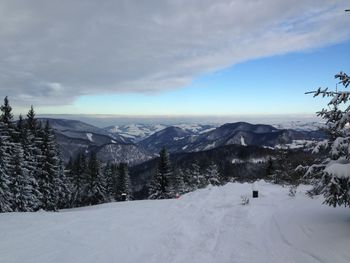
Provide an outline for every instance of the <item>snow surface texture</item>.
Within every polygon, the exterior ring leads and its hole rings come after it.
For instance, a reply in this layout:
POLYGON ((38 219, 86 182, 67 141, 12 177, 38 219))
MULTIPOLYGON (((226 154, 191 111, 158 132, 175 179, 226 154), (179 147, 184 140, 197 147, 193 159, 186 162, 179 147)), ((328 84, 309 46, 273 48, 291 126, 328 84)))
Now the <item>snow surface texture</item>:
POLYGON ((256 182, 255 186, 259 191, 259 198, 250 200, 248 205, 241 205, 241 196, 251 196, 252 184, 231 183, 221 187, 209 187, 183 196, 179 199, 153 201, 140 201, 106 204, 97 206, 66 210, 61 212, 14 213, 0 214, 0 263, 22 262, 31 263, 71 263, 152 262, 156 263, 191 262, 205 263, 209 262, 266 263, 297 262, 330 262, 335 263, 350 262, 350 217, 348 208, 331 208, 321 204, 322 199, 310 199, 305 196, 305 191, 308 187, 299 187, 295 198, 288 196, 288 188, 261 182, 256 182))

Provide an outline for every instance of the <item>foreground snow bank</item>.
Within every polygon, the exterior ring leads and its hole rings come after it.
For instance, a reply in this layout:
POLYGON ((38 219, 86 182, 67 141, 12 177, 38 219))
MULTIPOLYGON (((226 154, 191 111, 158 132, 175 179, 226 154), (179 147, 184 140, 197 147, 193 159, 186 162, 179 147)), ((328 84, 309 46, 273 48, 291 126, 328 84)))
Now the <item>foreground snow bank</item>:
POLYGON ((85 208, 73 209, 55 213, 44 212, 0 214, 0 262, 25 262, 29 263, 70 262, 78 263, 101 262, 111 263, 116 262, 155 262, 159 263, 182 262, 219 262, 258 263, 267 262, 350 262, 350 209, 340 208, 335 209, 321 205, 322 200, 306 198, 304 194, 307 187, 299 187, 295 199, 287 195, 289 189, 259 181, 257 185, 260 195, 258 199, 251 199, 249 205, 241 206, 241 195, 250 195, 252 187, 248 184, 231 183, 221 187, 214 187, 201 190, 186 195, 176 200, 140 201, 108 204, 85 208))

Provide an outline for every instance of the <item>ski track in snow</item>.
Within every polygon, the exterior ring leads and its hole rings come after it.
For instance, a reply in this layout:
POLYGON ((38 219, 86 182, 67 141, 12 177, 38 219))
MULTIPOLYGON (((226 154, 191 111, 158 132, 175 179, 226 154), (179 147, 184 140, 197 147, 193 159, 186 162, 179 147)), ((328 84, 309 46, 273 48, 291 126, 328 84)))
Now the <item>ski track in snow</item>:
POLYGON ((290 262, 321 263, 332 262, 341 263, 350 262, 350 216, 347 208, 335 209, 322 205, 322 199, 310 199, 305 196, 306 186, 299 187, 296 198, 288 197, 288 189, 262 182, 255 183, 259 190, 259 199, 250 199, 250 204, 241 206, 241 195, 251 195, 252 186, 248 184, 231 183, 221 187, 208 187, 172 200, 142 201, 116 203, 66 210, 59 212, 14 213, 0 214, 0 263, 24 262, 47 263, 66 262, 64 263, 123 262, 178 263, 183 262, 218 263, 271 263, 290 262))

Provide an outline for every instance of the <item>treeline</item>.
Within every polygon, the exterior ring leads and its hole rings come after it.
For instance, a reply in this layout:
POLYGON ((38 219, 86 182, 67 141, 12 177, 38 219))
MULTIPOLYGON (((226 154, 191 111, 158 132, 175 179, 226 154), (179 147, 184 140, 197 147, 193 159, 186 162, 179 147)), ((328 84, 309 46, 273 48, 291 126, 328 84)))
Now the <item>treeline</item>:
POLYGON ((43 124, 35 118, 35 113, 32 106, 25 118, 20 115, 18 120, 14 121, 12 109, 6 96, 1 108, 0 123, 0 212, 31 211, 36 211, 41 209, 54 211, 58 209, 97 204, 114 200, 126 200, 131 198, 128 170, 126 164, 108 164, 103 171, 101 164, 98 160, 95 153, 91 153, 88 159, 84 154, 78 155, 76 159, 71 161, 65 169, 53 131, 50 127, 49 122, 43 124))
POLYGON ((173 172, 171 168, 171 164, 169 159, 169 155, 164 147, 160 153, 157 170, 153 177, 149 186, 148 199, 159 199, 174 198, 179 196, 182 194, 196 190, 208 186, 209 184, 214 185, 218 185, 222 184, 221 176, 218 169, 217 165, 212 163, 203 173, 200 168, 200 167, 197 163, 193 163, 190 168, 185 170, 179 169, 173 172))
POLYGON ((66 168, 66 173, 70 181, 71 193, 71 207, 90 205, 113 201, 123 201, 132 199, 129 175, 127 164, 121 162, 120 165, 108 163, 103 170, 101 162, 97 158, 95 153, 91 153, 89 159, 87 159, 86 155, 82 153, 77 156, 74 160, 70 160, 66 168))

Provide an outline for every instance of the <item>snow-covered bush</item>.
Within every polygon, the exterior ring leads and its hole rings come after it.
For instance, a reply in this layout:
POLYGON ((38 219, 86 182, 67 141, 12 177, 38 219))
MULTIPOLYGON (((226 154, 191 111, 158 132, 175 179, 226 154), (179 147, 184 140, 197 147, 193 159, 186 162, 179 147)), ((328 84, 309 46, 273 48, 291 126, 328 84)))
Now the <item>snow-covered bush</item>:
POLYGON ((295 197, 296 195, 297 186, 293 185, 289 188, 288 196, 289 195, 291 197, 295 197))
POLYGON ((249 197, 245 195, 242 195, 241 198, 241 205, 248 205, 250 200, 249 201, 249 197))
MULTIPOLYGON (((327 151, 328 156, 319 162, 314 164, 309 167, 305 175, 307 177, 311 177, 316 179, 314 188, 310 192, 311 195, 323 194, 325 198, 325 203, 331 206, 350 206, 350 104, 350 91, 328 91, 328 87, 324 89, 320 88, 318 90, 310 92, 315 96, 329 97, 330 101, 326 107, 316 114, 326 120, 326 131, 328 136, 328 140, 323 142, 315 148, 314 152, 318 152, 322 148, 327 151)), ((346 89, 350 83, 350 77, 346 74, 341 72, 335 76, 346 89)))

